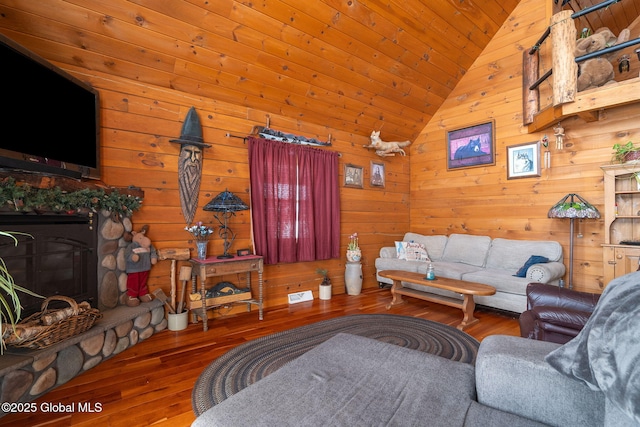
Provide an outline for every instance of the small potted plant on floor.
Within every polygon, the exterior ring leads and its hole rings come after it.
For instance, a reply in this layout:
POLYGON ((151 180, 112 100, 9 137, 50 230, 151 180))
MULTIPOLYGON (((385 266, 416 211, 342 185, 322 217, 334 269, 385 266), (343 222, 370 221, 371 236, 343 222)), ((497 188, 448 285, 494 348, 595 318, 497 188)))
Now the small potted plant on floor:
POLYGON ((319 298, 322 300, 327 300, 331 299, 332 291, 331 282, 328 276, 328 270, 323 268, 319 268, 315 271, 323 277, 323 279, 319 286, 319 298))
POLYGON ((619 143, 613 145, 613 162, 624 163, 629 161, 636 160, 640 159, 640 146, 635 146, 632 141, 629 141, 625 144, 617 144, 619 143))

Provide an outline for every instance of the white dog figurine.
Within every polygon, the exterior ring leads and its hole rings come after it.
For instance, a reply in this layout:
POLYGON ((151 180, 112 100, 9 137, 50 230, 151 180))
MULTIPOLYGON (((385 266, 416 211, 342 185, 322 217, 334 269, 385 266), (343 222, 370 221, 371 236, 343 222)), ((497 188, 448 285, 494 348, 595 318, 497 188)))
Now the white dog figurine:
POLYGON ((372 131, 370 138, 372 143, 369 145, 365 145, 362 147, 369 148, 373 148, 376 150, 376 154, 381 157, 395 156, 395 153, 399 153, 404 156, 406 154, 402 147, 406 147, 412 143, 408 140, 403 142, 385 142, 380 139, 380 131, 372 131))

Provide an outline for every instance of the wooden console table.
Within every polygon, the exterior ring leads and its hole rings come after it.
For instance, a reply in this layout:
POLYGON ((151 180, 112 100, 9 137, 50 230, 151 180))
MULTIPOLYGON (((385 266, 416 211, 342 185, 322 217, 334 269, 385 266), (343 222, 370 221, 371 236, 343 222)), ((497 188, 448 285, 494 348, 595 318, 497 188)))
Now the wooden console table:
POLYGON ((195 316, 193 321, 197 321, 197 315, 202 318, 204 331, 208 331, 207 310, 222 305, 233 303, 246 303, 248 312, 252 304, 258 305, 259 315, 259 320, 263 320, 263 256, 249 255, 246 256, 237 256, 227 259, 219 259, 215 257, 210 257, 204 260, 193 258, 189 260, 192 265, 192 293, 198 292, 197 282, 199 277, 199 292, 202 299, 195 301, 189 301, 189 308, 195 316), (257 272, 258 276, 258 299, 251 298, 243 299, 238 299, 243 294, 238 294, 206 299, 206 282, 208 278, 230 274, 246 274, 246 288, 251 289, 251 272, 257 272))
POLYGON ((379 273, 380 277, 385 277, 393 280, 393 284, 391 292, 393 298, 391 302, 386 308, 389 309, 395 305, 403 303, 402 295, 407 296, 441 304, 461 309, 463 313, 463 320, 457 327, 460 331, 480 321, 474 317, 475 303, 473 295, 481 295, 486 296, 495 294, 496 289, 489 285, 439 277, 434 280, 426 280, 423 274, 398 270, 384 270, 379 273), (457 299, 427 292, 403 287, 402 282, 408 282, 443 289, 462 294, 464 299, 461 301, 457 299))

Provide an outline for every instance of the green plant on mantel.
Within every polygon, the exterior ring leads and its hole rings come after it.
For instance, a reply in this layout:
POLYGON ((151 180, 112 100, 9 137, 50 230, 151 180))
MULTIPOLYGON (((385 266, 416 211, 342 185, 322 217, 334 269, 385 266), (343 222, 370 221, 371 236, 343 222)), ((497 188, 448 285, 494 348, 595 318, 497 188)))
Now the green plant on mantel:
POLYGON ((12 176, 0 181, 0 209, 21 212, 30 212, 34 211, 38 213, 49 212, 83 213, 88 212, 96 212, 103 209, 121 216, 129 216, 141 207, 142 199, 139 197, 121 193, 117 190, 106 191, 102 189, 84 189, 68 192, 62 190, 58 187, 48 188, 36 188, 26 184, 18 184, 12 176))
POLYGON ((632 141, 629 141, 625 144, 620 144, 618 143, 614 144, 612 148, 614 152, 612 158, 612 162, 622 163, 631 160, 627 158, 630 156, 630 153, 635 153, 640 151, 640 146, 635 146, 632 141))
MULTIPOLYGON (((18 292, 22 292, 40 298, 44 297, 16 284, 12 276, 9 272, 3 259, 0 256, 0 304, 2 307, 0 314, 0 354, 3 354, 5 347, 4 341, 5 327, 9 325, 15 333, 15 326, 21 318, 22 309, 18 292)), ((29 234, 13 232, 0 231, 0 236, 13 239, 15 247, 18 245, 18 240, 15 236, 19 234, 31 237, 29 234)))

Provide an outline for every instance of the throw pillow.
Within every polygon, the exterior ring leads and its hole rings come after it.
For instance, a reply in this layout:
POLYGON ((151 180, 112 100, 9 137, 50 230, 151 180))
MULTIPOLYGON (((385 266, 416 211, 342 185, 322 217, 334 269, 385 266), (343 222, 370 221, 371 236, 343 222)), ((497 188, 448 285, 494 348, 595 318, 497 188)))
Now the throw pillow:
POLYGON ((395 242, 397 257, 398 259, 412 261, 430 261, 427 251, 424 245, 419 243, 413 242, 407 242, 403 241, 401 242, 395 242))
POLYGON ((523 278, 527 276, 526 275, 528 268, 535 264, 541 263, 545 263, 549 262, 549 259, 543 256, 532 255, 525 263, 517 272, 514 276, 523 278))
POLYGON ((610 401, 636 423, 640 423, 640 336, 640 271, 616 278, 606 287, 593 313, 580 333, 572 340, 547 355, 545 360, 560 373, 586 384, 590 389, 602 391, 610 401))

